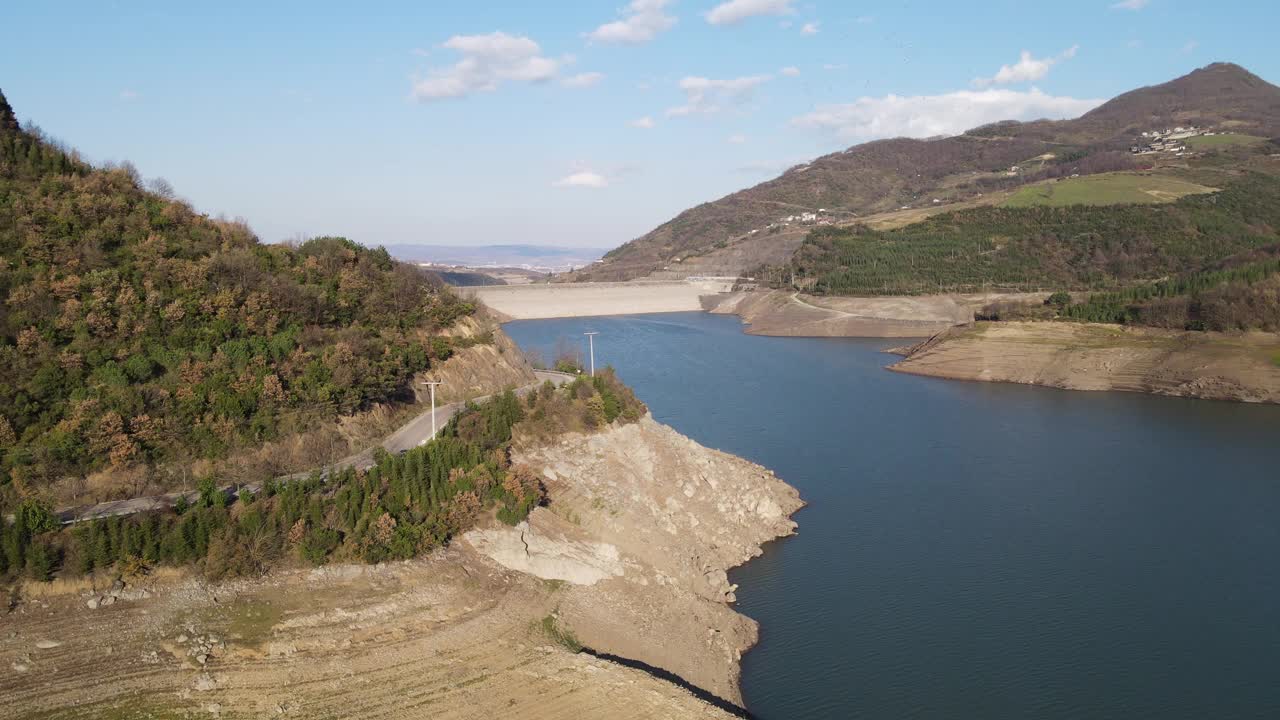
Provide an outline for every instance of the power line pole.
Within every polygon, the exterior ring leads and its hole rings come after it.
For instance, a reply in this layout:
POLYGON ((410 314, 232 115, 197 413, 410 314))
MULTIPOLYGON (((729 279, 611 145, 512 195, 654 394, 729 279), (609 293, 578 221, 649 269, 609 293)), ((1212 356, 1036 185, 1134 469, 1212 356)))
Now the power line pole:
POLYGON ((425 381, 422 383, 430 387, 431 408, 432 428, 431 439, 435 438, 437 433, 436 412, 436 407, 435 394, 437 386, 443 384, 443 381, 425 381))
POLYGON ((595 366, 594 359, 594 336, 600 333, 593 331, 583 333, 589 338, 590 356, 590 376, 594 377, 595 366))

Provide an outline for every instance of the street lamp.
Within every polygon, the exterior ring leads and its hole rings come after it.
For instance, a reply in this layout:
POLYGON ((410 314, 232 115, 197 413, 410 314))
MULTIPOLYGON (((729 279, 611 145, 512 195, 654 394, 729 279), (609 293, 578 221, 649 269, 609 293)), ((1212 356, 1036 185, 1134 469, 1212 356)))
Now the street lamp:
POLYGON ((583 333, 589 338, 590 356, 590 376, 594 377, 595 366, 594 359, 594 336, 600 333, 593 331, 583 333))
POLYGON ((430 387, 431 408, 432 428, 431 438, 435 438, 437 433, 436 414, 436 407, 435 396, 436 386, 443 384, 443 381, 425 381, 422 383, 430 387))

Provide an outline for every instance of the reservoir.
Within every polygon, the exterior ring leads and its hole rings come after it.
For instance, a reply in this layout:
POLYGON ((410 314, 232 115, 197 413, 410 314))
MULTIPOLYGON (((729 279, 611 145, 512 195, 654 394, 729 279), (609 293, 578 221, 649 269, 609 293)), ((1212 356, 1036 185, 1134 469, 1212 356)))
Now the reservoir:
POLYGON ((749 711, 758 718, 1280 718, 1280 407, 952 381, 896 374, 882 369, 896 358, 880 351, 900 341, 745 336, 734 316, 675 314, 512 322, 505 329, 521 346, 553 359, 558 341, 587 352, 583 331, 595 331, 596 365, 613 365, 658 419, 702 443, 764 464, 800 491, 809 506, 798 513, 799 535, 773 543, 730 578, 741 585, 736 608, 761 623, 761 643, 744 657, 743 689, 749 711))

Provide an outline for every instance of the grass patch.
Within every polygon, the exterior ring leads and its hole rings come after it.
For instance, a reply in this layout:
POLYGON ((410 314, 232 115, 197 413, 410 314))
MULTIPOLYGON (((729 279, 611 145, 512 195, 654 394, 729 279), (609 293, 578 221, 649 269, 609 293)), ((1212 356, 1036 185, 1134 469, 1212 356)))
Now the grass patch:
POLYGON ((554 613, 544 617, 541 622, 542 630, 550 639, 574 653, 582 652, 584 646, 579 641, 570 629, 560 626, 557 618, 554 613))
POLYGON ((1020 189, 1004 202, 1003 206, 1017 208, 1039 206, 1060 207, 1078 205, 1149 204, 1171 202, 1187 195, 1212 192, 1211 188, 1168 176, 1127 173, 1108 173, 1061 180, 1057 182, 1037 184, 1020 189))
POLYGON ((244 602, 236 605, 231 611, 227 631, 230 636, 247 645, 258 645, 270 639, 272 635, 272 628, 282 620, 283 610, 277 603, 255 602, 244 602))
POLYGON ((1277 367, 1280 367, 1280 353, 1276 353, 1271 359, 1273 364, 1277 367))
POLYGON ((1265 142, 1268 138, 1237 134, 1220 134, 1211 136, 1195 136, 1184 140, 1185 145, 1194 149, 1212 149, 1224 147, 1252 145, 1265 142))

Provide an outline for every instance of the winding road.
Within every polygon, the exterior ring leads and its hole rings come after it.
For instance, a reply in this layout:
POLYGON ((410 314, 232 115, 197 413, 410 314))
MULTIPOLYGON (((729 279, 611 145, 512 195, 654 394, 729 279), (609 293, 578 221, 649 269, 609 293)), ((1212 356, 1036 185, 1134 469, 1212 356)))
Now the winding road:
MULTIPOLYGON (((198 498, 198 491, 184 491, 60 509, 56 514, 63 525, 93 520, 172 508, 183 496, 190 503, 198 498)), ((432 410, 427 410, 412 419, 385 438, 379 446, 387 452, 398 454, 423 444, 432 439, 432 410)), ((318 469, 325 478, 332 472, 354 468, 364 470, 374 465, 375 448, 370 448, 318 469)), ((536 382, 516 389, 516 394, 525 395, 549 381, 560 386, 573 380, 575 375, 553 371, 535 370, 536 382)), ((488 395, 435 407, 435 423, 437 428, 442 428, 470 402, 482 402, 493 396, 488 395)), ((242 491, 259 492, 262 482, 238 486, 230 485, 221 489, 230 496, 238 496, 242 491)), ((286 482, 306 478, 312 474, 313 470, 284 476, 276 479, 286 482)))

